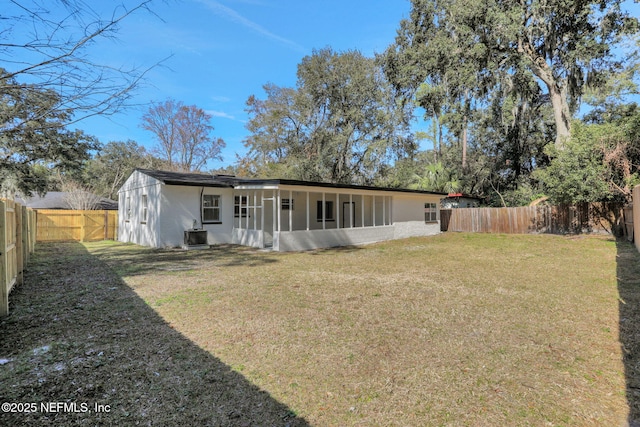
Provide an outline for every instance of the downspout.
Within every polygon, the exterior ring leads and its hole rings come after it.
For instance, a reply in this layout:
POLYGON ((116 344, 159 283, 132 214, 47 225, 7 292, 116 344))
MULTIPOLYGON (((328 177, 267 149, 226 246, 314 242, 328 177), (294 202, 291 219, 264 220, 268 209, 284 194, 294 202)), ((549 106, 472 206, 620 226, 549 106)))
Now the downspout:
MULTIPOLYGON (((200 197, 200 201, 199 203, 200 207, 199 212, 200 210, 200 228, 204 230, 203 217, 202 198, 204 190, 204 187, 201 187, 200 197)), ((195 227, 194 228, 195 230, 195 227)))

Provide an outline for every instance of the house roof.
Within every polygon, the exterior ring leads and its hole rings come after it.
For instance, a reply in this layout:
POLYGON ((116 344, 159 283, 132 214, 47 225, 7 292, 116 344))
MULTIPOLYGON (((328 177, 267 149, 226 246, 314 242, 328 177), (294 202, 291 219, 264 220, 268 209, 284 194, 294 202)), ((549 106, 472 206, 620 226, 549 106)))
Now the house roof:
POLYGON ((426 194, 446 196, 446 193, 398 188, 390 188, 370 186, 331 183, 313 182, 297 180, 283 179, 239 179, 237 185, 250 185, 255 184, 270 185, 281 185, 304 186, 331 188, 353 189, 360 190, 382 191, 414 193, 421 194, 426 194))
POLYGON ((236 178, 223 175, 215 175, 192 173, 185 173, 156 170, 142 169, 135 169, 139 172, 154 178, 165 184, 172 185, 197 186, 214 187, 220 187, 233 188, 233 184, 232 181, 236 178))
MULTIPOLYGON (((27 199, 17 199, 18 202, 30 208, 37 209, 73 209, 69 203, 69 192, 59 192, 51 191, 53 192, 48 192, 43 196, 34 196, 27 199)), ((97 203, 96 209, 103 210, 118 210, 118 202, 109 199, 95 196, 92 195, 92 198, 96 197, 97 203)))
POLYGON ((379 191, 402 192, 446 196, 446 193, 396 188, 390 188, 367 186, 343 184, 314 182, 298 180, 284 179, 269 179, 241 178, 229 175, 212 175, 193 173, 187 173, 142 169, 135 169, 138 171, 154 178, 166 184, 172 185, 196 186, 234 188, 239 186, 256 185, 272 185, 276 186, 283 185, 349 189, 379 191))

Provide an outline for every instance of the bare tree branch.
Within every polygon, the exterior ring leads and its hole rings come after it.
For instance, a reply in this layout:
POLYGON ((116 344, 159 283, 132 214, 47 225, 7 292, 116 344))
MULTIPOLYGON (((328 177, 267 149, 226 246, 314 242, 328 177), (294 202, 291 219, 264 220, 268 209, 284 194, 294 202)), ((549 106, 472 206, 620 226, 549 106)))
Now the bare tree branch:
MULTIPOLYGON (((3 17, 0 23, 6 25, 0 32, 0 63, 4 64, 0 86, 0 93, 4 93, 17 81, 25 82, 35 91, 52 90, 60 95, 58 103, 49 108, 69 115, 70 121, 66 124, 72 124, 85 118, 97 115, 112 115, 130 105, 134 91, 139 88, 148 72, 155 67, 161 65, 165 59, 148 66, 131 65, 115 66, 91 57, 88 49, 101 41, 115 39, 122 22, 136 13, 144 12, 153 14, 151 7, 154 0, 141 0, 129 7, 123 2, 104 18, 88 3, 81 0, 60 0, 49 2, 38 0, 11 0, 9 9, 3 11, 3 17)), ((0 132, 11 130, 25 125, 25 121, 15 121, 8 123, 0 123, 0 132)), ((49 115, 49 111, 42 111, 43 116, 49 115)))

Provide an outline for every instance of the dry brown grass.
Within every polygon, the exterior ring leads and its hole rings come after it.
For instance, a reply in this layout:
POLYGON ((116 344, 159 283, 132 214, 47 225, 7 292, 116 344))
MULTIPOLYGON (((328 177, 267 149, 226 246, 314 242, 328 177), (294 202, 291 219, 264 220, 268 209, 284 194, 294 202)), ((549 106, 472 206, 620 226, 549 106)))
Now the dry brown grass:
MULTIPOLYGON (((640 259, 630 245, 602 237, 516 236, 448 233, 440 236, 390 242, 361 247, 281 254, 228 246, 205 251, 161 251, 114 243, 87 244, 87 248, 98 260, 106 262, 142 300, 172 328, 241 378, 270 394, 269 403, 285 413, 297 413, 296 422, 325 426, 370 425, 511 425, 591 425, 620 426, 636 416, 637 398, 633 396, 634 358, 640 355, 640 322, 626 322, 621 333, 620 293, 630 301, 639 301, 640 259)), ((625 318, 640 319, 635 305, 622 306, 625 318)), ((252 425, 275 425, 258 413, 251 416, 252 425)), ((132 413, 138 410, 137 404, 130 404, 132 413)))

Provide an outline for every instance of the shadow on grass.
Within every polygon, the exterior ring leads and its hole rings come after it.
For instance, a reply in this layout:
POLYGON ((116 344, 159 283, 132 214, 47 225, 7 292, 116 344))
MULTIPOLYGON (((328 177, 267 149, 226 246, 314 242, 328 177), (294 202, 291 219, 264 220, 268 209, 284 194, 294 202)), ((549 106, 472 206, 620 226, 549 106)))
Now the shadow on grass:
MULTIPOLYGON (((81 244, 39 245, 26 273, 25 284, 14 290, 10 297, 10 315, 0 320, 0 388, 3 402, 36 404, 34 413, 0 413, 0 425, 124 425, 257 426, 307 426, 308 422, 296 416, 292 410, 252 384, 241 375, 176 331, 139 298, 104 262, 88 253, 81 244), (44 402, 66 402, 66 406, 55 406, 56 412, 44 412, 40 405, 44 402), (95 412, 96 405, 100 405, 104 412, 95 412)), ((172 254, 179 259, 185 254, 172 254)))
POLYGON ((341 246, 337 247, 320 248, 307 251, 306 252, 311 255, 326 255, 324 254, 333 255, 337 255, 346 253, 350 253, 357 252, 365 248, 361 246, 341 246))
POLYGON ((620 298, 619 305, 620 329, 620 339, 622 350, 626 382, 626 395, 629 407, 629 413, 628 422, 630 427, 640 427, 640 255, 633 244, 626 241, 617 241, 617 272, 618 290, 620 298))
POLYGON ((201 268, 208 264, 211 268, 236 266, 257 267, 278 262, 276 257, 272 254, 267 252, 262 252, 250 247, 228 244, 211 246, 210 248, 201 250, 163 249, 157 249, 122 243, 110 242, 106 248, 93 248, 92 253, 113 265, 118 265, 115 267, 117 274, 129 276, 146 274, 150 272, 188 270, 195 268, 201 268), (113 251, 113 246, 119 246, 121 250, 113 251))

